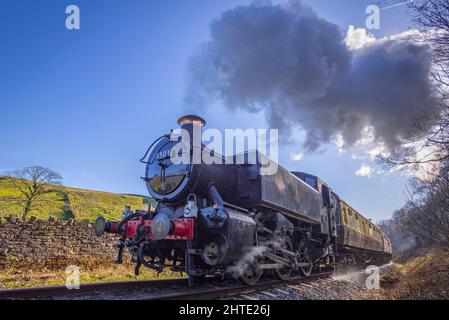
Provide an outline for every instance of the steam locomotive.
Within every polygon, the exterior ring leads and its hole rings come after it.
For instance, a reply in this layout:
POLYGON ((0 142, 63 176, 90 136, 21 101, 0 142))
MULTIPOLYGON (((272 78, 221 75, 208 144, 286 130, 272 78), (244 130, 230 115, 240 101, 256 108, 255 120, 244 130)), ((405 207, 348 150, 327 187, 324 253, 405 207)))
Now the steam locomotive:
POLYGON ((141 161, 147 165, 144 179, 150 195, 157 201, 157 208, 146 211, 132 211, 127 207, 120 222, 106 222, 102 216, 94 222, 94 231, 99 237, 106 232, 120 235, 117 262, 122 263, 124 250, 128 249, 135 264, 135 273, 138 274, 142 265, 160 272, 169 266, 173 271, 187 272, 191 286, 196 279, 210 275, 233 276, 250 285, 257 283, 264 274, 271 274, 280 279, 286 279, 294 275, 310 276, 314 272, 325 269, 332 269, 339 264, 367 265, 387 263, 392 257, 391 242, 381 229, 354 209, 317 176, 299 172, 291 172, 278 165, 275 174, 264 174, 263 170, 274 163, 258 151, 226 157, 206 148, 202 142, 195 142, 194 137, 200 135, 205 122, 201 117, 189 115, 179 118, 180 131, 187 133, 188 142, 185 148, 179 148, 180 141, 185 141, 181 135, 173 140, 173 132, 162 136, 152 144, 141 161), (197 154, 206 154, 215 160, 210 164, 193 159, 197 154), (173 154, 191 161, 174 161, 173 154), (244 161, 236 161, 236 157, 243 157, 244 161), (250 158, 256 161, 246 161, 250 158))

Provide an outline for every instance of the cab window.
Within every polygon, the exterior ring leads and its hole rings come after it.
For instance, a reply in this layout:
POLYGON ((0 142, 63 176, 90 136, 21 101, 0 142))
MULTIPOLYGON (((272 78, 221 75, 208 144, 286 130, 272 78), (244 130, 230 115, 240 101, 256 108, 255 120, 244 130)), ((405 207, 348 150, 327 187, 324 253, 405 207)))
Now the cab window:
POLYGON ((318 190, 318 188, 317 179, 315 178, 310 177, 306 176, 304 180, 308 185, 312 187, 316 190, 318 190))

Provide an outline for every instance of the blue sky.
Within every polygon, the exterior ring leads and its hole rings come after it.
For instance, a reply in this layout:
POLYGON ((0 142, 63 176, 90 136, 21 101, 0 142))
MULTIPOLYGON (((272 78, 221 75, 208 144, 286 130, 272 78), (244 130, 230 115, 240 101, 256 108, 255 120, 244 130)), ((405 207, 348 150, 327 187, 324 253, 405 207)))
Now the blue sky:
MULTIPOLYGON (((63 0, 0 0, 0 172, 32 165, 42 165, 62 173, 65 185, 116 192, 146 194, 146 189, 140 178, 145 170, 138 160, 152 141, 175 126, 177 118, 187 111, 183 105, 187 60, 198 45, 208 39, 209 23, 225 10, 252 2, 239 0, 181 0, 175 1, 63 0), (78 5, 81 12, 81 30, 69 31, 65 28, 65 7, 70 4, 78 5)), ((404 191, 407 177, 397 174, 359 177, 354 174, 366 160, 353 160, 350 153, 339 153, 335 146, 329 146, 323 154, 307 155, 300 161, 291 161, 292 154, 301 151, 299 146, 288 146, 281 148, 280 163, 289 169, 305 171, 319 175, 341 195, 362 212, 375 219, 387 218, 405 202, 404 191)), ((362 0, 305 0, 320 16, 338 24, 345 31, 350 24, 360 27, 364 26, 366 6, 373 2, 362 0)), ((203 114, 209 126, 221 129, 240 127, 267 128, 263 115, 235 114, 215 108, 203 114)), ((378 38, 406 30, 411 24, 402 7, 383 11, 382 28, 374 33, 378 38)))

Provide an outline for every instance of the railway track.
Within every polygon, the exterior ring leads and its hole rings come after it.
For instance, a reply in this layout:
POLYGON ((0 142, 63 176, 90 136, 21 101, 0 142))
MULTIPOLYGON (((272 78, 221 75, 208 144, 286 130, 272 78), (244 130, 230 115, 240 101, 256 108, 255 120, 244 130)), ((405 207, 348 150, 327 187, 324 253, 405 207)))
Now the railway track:
POLYGON ((206 282, 193 288, 188 288, 187 283, 187 279, 175 279, 143 281, 115 282, 81 285, 79 290, 69 290, 64 286, 46 287, 19 289, 15 289, 0 291, 0 300, 21 300, 25 299, 40 300, 65 300, 69 299, 80 300, 205 300, 224 299, 230 297, 261 291, 285 285, 285 283, 293 283, 310 282, 333 275, 333 272, 326 272, 313 275, 307 278, 301 277, 295 277, 286 281, 274 280, 267 280, 259 283, 253 286, 241 285, 234 282, 222 282, 216 281, 206 282))
POLYGON ((159 289, 170 287, 186 287, 188 283, 186 278, 179 279, 165 279, 159 280, 137 281, 109 282, 86 284, 81 284, 79 289, 70 290, 63 286, 38 287, 30 288, 25 288, 4 290, 0 290, 0 300, 23 299, 36 299, 73 297, 77 298, 81 298, 84 296, 98 295, 100 297, 105 294, 115 292, 134 290, 159 289))
POLYGON ((221 299, 234 296, 252 293, 284 285, 286 283, 311 282, 315 280, 331 276, 335 272, 327 272, 313 275, 307 278, 301 277, 294 277, 286 281, 276 280, 272 280, 264 281, 252 286, 244 285, 236 285, 228 287, 203 288, 193 289, 190 291, 182 292, 178 293, 145 298, 142 300, 208 300, 221 299))

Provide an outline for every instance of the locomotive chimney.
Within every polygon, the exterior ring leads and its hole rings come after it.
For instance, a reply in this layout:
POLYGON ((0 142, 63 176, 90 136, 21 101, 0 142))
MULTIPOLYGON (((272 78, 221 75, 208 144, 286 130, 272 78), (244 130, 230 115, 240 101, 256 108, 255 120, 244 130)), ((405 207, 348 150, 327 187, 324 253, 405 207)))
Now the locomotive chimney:
MULTIPOLYGON (((189 133, 190 141, 190 146, 195 150, 201 148, 202 136, 202 128, 205 126, 206 122, 203 118, 195 115, 185 115, 178 119, 178 124, 180 125, 181 129, 185 130, 189 133)), ((200 158, 195 157, 196 160, 200 158)))
POLYGON ((187 130, 192 138, 193 132, 195 127, 200 129, 205 126, 206 122, 204 119, 198 116, 194 115, 185 115, 178 119, 178 124, 180 125, 181 129, 187 130))

